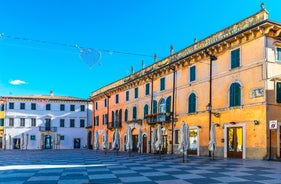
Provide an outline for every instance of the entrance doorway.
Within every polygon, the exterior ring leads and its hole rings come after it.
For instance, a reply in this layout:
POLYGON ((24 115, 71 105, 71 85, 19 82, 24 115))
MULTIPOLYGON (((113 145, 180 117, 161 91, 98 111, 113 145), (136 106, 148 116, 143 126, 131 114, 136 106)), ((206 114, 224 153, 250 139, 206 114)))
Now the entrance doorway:
POLYGON ((145 153, 147 153, 147 135, 144 134, 143 137, 143 148, 142 152, 145 153))
POLYGON ((52 137, 50 135, 46 135, 45 138, 45 143, 44 146, 45 144, 45 149, 52 149, 52 137))
POLYGON ((162 152, 160 153, 165 154, 167 153, 168 144, 166 143, 168 143, 167 139, 167 135, 162 135, 162 152))
POLYGON ((138 142, 138 135, 132 135, 133 145, 132 151, 134 152, 138 152, 137 144, 138 142))
POLYGON ((20 138, 14 138, 13 141, 13 149, 20 149, 21 142, 20 138))
POLYGON ((74 149, 80 149, 81 145, 79 144, 81 143, 80 138, 75 138, 74 141, 74 149))
POLYGON ((92 140, 92 131, 89 131, 88 134, 88 142, 87 140, 88 149, 93 149, 92 140))
POLYGON ((243 152, 243 128, 241 127, 231 127, 227 128, 227 157, 234 158, 242 158, 243 152))

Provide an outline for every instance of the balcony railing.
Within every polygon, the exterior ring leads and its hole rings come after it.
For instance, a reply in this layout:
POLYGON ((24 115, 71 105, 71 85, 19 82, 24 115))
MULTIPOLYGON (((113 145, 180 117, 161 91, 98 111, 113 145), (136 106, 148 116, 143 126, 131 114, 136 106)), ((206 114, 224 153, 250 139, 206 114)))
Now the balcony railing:
POLYGON ((57 127, 46 127, 40 126, 39 129, 39 131, 47 131, 56 132, 57 131, 57 127))
POLYGON ((172 116, 171 115, 173 114, 169 113, 155 113, 153 114, 147 114, 145 117, 147 121, 148 124, 153 124, 163 122, 161 123, 165 122, 166 123, 171 122, 172 118, 171 120, 172 116))
POLYGON ((140 124, 141 125, 143 120, 141 119, 133 119, 135 120, 131 120, 127 121, 127 124, 134 123, 140 124))
POLYGON ((122 126, 123 125, 119 122, 108 122, 107 127, 107 128, 111 130, 115 128, 121 128, 122 126))

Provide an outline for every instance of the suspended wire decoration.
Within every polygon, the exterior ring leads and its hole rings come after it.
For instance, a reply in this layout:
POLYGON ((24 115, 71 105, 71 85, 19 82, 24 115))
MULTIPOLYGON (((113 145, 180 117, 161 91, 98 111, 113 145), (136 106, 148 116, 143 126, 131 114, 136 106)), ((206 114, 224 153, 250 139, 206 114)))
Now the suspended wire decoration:
POLYGON ((75 48, 79 50, 79 54, 81 59, 82 60, 88 65, 90 69, 96 64, 100 66, 101 66, 101 52, 105 52, 109 54, 109 55, 113 55, 114 53, 118 54, 131 55, 137 56, 148 57, 153 58, 154 56, 153 55, 149 55, 136 53, 126 52, 118 51, 103 49, 98 49, 86 47, 81 47, 76 45, 70 44, 61 43, 57 42, 46 41, 42 40, 37 40, 26 38, 14 36, 7 35, 3 33, 0 33, 0 39, 7 38, 15 40, 19 40, 23 41, 34 42, 44 44, 48 44, 66 47, 75 48))
POLYGON ((97 65, 101 66, 101 61, 100 63, 101 56, 101 52, 99 50, 95 49, 87 48, 83 48, 77 47, 79 50, 80 54, 80 58, 88 65, 90 69, 94 66, 93 65, 97 64, 97 65))

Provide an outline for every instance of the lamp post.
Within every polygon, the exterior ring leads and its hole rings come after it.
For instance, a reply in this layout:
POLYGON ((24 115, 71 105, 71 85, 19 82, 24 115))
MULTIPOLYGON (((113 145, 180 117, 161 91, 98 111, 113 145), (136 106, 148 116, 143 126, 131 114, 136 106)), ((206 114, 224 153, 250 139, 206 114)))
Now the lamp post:
MULTIPOLYGON (((212 62, 218 59, 217 58, 215 55, 212 55, 210 54, 206 51, 205 50, 206 54, 210 57, 210 70, 209 75, 210 73, 209 78, 210 78, 209 87, 209 102, 207 106, 207 109, 209 113, 209 142, 210 140, 210 131, 212 119, 212 62)), ((211 157, 211 153, 209 150, 209 157, 211 157)))

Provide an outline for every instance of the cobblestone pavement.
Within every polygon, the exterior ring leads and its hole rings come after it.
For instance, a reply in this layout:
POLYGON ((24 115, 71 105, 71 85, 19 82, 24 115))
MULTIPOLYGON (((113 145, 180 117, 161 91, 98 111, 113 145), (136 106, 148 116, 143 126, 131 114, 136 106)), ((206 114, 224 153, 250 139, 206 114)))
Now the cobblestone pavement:
POLYGON ((159 155, 147 154, 130 154, 122 152, 117 153, 112 151, 107 152, 90 150, 44 150, 40 151, 0 151, 0 183, 11 184, 24 183, 28 184, 59 183, 72 183, 77 184, 81 183, 85 184, 90 183, 157 183, 161 184, 210 183, 267 183, 281 183, 281 162, 273 161, 247 160, 237 159, 228 159, 218 158, 211 160, 207 157, 190 156, 183 162, 181 155, 162 155, 160 160, 159 155))

